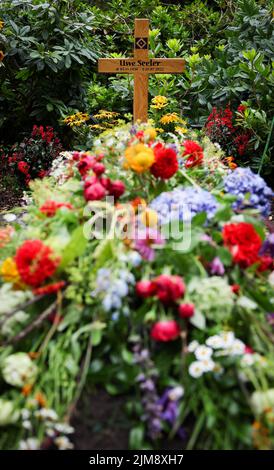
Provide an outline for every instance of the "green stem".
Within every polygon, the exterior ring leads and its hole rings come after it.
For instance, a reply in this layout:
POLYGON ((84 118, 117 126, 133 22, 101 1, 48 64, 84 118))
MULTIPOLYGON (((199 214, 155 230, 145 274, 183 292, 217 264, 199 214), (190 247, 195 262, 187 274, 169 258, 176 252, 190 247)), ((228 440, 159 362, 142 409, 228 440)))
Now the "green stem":
POLYGON ((267 140, 262 157, 260 162, 259 171, 258 169, 258 174, 260 174, 262 169, 263 165, 270 142, 273 130, 274 124, 274 118, 273 116, 270 129, 267 140))
POLYGON ((200 432, 203 425, 205 416, 204 415, 202 412, 201 414, 197 421, 195 426, 191 437, 186 447, 186 450, 192 450, 194 446, 200 432))
POLYGON ((179 171, 186 180, 192 184, 190 185, 192 185, 197 188, 201 188, 200 187, 185 171, 181 169, 180 171, 179 171))

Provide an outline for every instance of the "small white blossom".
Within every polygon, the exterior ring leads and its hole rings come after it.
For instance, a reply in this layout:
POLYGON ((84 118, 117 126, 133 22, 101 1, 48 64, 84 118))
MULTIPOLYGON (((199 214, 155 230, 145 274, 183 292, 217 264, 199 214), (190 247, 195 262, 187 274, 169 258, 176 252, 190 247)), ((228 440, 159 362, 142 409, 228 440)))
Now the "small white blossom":
POLYGON ((73 445, 66 436, 58 436, 54 441, 59 450, 62 450, 73 449, 73 445))
POLYGON ((251 366, 255 363, 254 354, 245 354, 242 358, 240 364, 242 367, 246 367, 251 366))
POLYGON ((215 362, 210 359, 205 359, 201 361, 200 362, 202 367, 205 372, 211 371, 214 370, 215 364, 215 362))
POLYGON ((30 417, 30 412, 29 410, 24 408, 24 409, 21 410, 21 415, 23 420, 28 420, 30 417))
POLYGON ((246 347, 244 343, 240 340, 239 339, 235 339, 231 347, 230 349, 229 347, 229 351, 231 355, 241 355, 245 353, 245 349, 246 347))
POLYGON ((56 428, 54 429, 60 433, 66 434, 70 434, 74 432, 74 428, 71 426, 65 423, 56 423, 54 427, 56 428))
POLYGON ((194 378, 198 378, 202 376, 204 372, 203 365, 202 367, 201 361, 194 361, 189 367, 189 374, 194 378))
POLYGON ((206 345, 214 349, 216 349, 223 348, 224 344, 223 340, 219 335, 215 335, 208 338, 207 339, 205 343, 206 343, 206 345))
POLYGON ((208 359, 212 356, 212 352, 213 352, 211 348, 207 347, 208 346, 200 345, 202 346, 198 346, 195 351, 195 355, 198 360, 203 360, 208 359))
POLYGON ((52 409, 43 408, 39 410, 38 409, 35 413, 35 416, 39 419, 45 420, 56 421, 58 418, 58 416, 56 412, 52 409))
POLYGON ((177 387, 172 388, 169 392, 168 396, 170 400, 175 401, 176 401, 181 398, 184 394, 184 388, 180 386, 175 386, 177 387))
POLYGON ((27 420, 24 420, 22 423, 22 427, 25 429, 30 430, 32 427, 31 421, 27 420))
POLYGON ((199 345, 198 341, 194 340, 190 342, 188 346, 188 351, 190 352, 194 352, 197 348, 199 345))
POLYGON ((39 439, 33 438, 29 438, 25 440, 21 440, 19 443, 19 450, 37 450, 40 448, 40 444, 38 440, 39 439))
POLYGON ((233 332, 231 331, 225 331, 220 333, 221 338, 223 341, 223 348, 227 348, 231 347, 235 339, 235 336, 233 332))
POLYGON ((12 222, 16 220, 17 216, 15 214, 11 213, 6 213, 8 214, 3 215, 3 219, 7 222, 12 222))

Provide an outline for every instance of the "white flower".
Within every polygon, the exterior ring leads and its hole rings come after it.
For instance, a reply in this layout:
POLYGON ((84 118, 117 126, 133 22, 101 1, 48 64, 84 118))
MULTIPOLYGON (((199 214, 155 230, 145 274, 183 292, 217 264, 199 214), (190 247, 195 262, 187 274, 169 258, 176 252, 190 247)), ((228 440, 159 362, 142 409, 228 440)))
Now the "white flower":
POLYGON ((231 331, 225 331, 220 333, 221 338, 223 341, 223 348, 227 348, 231 347, 235 339, 235 336, 233 332, 231 331))
POLYGON ((189 374, 194 378, 198 378, 202 376, 204 371, 203 367, 201 363, 201 361, 194 361, 189 367, 189 374))
POLYGON ((52 409, 43 408, 35 412, 35 416, 39 419, 52 421, 56 421, 58 418, 58 416, 56 412, 52 409))
POLYGON ((17 411, 15 407, 14 402, 0 398, 0 427, 5 426, 11 424, 15 422, 19 419, 20 413, 19 415, 19 411, 17 411))
POLYGON ((207 347, 208 346, 200 345, 202 346, 198 346, 195 351, 195 355, 198 360, 203 360, 208 359, 211 357, 212 353, 213 352, 211 348, 207 347))
POLYGON ((51 428, 47 428, 49 429, 46 429, 46 434, 50 437, 54 437, 56 434, 55 430, 51 428))
POLYGON ((17 216, 15 214, 11 213, 6 213, 8 214, 3 215, 3 219, 7 222, 12 222, 16 220, 17 216))
POLYGON ((245 347, 246 347, 244 343, 240 340, 239 339, 235 339, 232 345, 229 349, 230 354, 233 355, 241 355, 245 353, 245 347))
POLYGON ((61 450, 73 449, 73 445, 66 436, 58 436, 54 441, 58 448, 61 450))
POLYGON ((200 362, 200 363, 205 373, 206 372, 214 370, 215 364, 215 362, 210 359, 205 359, 201 361, 200 362))
POLYGON ((206 345, 214 349, 223 348, 224 346, 224 342, 222 338, 218 335, 216 335, 209 337, 206 341, 206 345))
POLYGON ((189 343, 188 347, 188 351, 190 352, 194 352, 199 345, 198 341, 194 340, 193 341, 189 343))
POLYGON ((19 443, 19 450, 38 450, 40 446, 38 439, 34 438, 29 438, 25 440, 21 440, 19 443))
POLYGON ((267 408, 274 408, 274 388, 263 391, 259 391, 253 392, 252 396, 251 397, 251 402, 255 413, 261 414, 267 408))
POLYGON ((184 388, 181 386, 176 386, 169 391, 168 396, 170 400, 175 401, 176 401, 181 398, 184 394, 184 388))
POLYGON ((23 420, 28 420, 30 417, 30 412, 29 410, 24 408, 24 409, 21 410, 21 415, 23 420))
POLYGON ((23 387, 25 383, 29 383, 34 381, 37 375, 38 371, 36 364, 32 361, 27 353, 19 352, 8 356, 3 360, 2 367, 2 374, 4 379, 7 383, 16 387, 23 387))
POLYGON ((60 433, 66 434, 70 434, 74 432, 74 428, 71 426, 65 423, 56 423, 55 428, 55 430, 59 432, 60 433))
POLYGON ((255 363, 254 354, 244 354, 244 355, 241 360, 240 364, 242 367, 246 367, 251 366, 255 363))
POLYGON ((22 423, 22 427, 25 429, 30 430, 32 427, 31 421, 27 420, 24 420, 22 423))
POLYGON ((268 277, 268 281, 270 285, 274 287, 274 271, 272 271, 270 275, 268 277))

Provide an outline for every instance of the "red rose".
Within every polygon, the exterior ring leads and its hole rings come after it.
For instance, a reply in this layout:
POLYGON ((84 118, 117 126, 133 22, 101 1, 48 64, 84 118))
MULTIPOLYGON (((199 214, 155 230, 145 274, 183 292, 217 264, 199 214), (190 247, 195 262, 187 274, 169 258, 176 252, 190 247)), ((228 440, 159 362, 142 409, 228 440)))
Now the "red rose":
POLYGON ((180 333, 180 327, 176 321, 172 320, 162 320, 164 321, 159 321, 153 325, 150 335, 153 340, 159 341, 166 342, 174 340, 179 337, 180 333))
POLYGON ((252 224, 243 222, 235 224, 228 224, 224 226, 222 234, 225 246, 227 246, 232 254, 234 263, 238 264, 244 268, 249 266, 255 263, 259 260, 259 252, 262 243, 261 239, 255 230, 252 224))
POLYGON ((108 186, 108 190, 110 195, 114 196, 115 199, 119 198, 125 191, 125 186, 123 182, 119 180, 115 180, 117 181, 110 181, 108 186))
POLYGON ((150 170, 153 175, 158 178, 165 179, 169 179, 177 172, 179 167, 176 152, 170 148, 166 148, 162 146, 154 146, 155 163, 151 166, 150 170))
POLYGON ((100 163, 101 162, 96 162, 93 166, 92 170, 93 170, 94 173, 98 176, 99 176, 105 172, 105 168, 104 164, 100 163))
POLYGON ((23 161, 19 161, 17 167, 18 165, 18 170, 22 173, 26 175, 28 174, 28 171, 30 167, 27 162, 23 161))
POLYGON ((189 318, 193 316, 195 311, 195 308, 193 304, 189 303, 184 303, 186 304, 180 304, 178 308, 180 318, 189 318))
POLYGON ((184 149, 183 156, 189 156, 186 161, 185 164, 186 168, 190 168, 201 164, 203 160, 203 149, 200 145, 195 142, 190 140, 186 140, 183 145, 185 150, 184 149))
POLYGON ((60 261, 59 257, 54 256, 52 249, 39 240, 27 240, 16 250, 15 260, 20 277, 24 283, 33 287, 37 287, 41 285, 44 280, 53 275, 60 261))
POLYGON ((99 183, 101 182, 97 182, 95 183, 90 185, 84 189, 84 196, 86 200, 87 201, 100 200, 107 195, 105 188, 99 183))
POLYGON ((174 302, 179 298, 183 296, 185 292, 185 286, 183 280, 178 276, 165 275, 161 275, 154 279, 156 286, 156 294, 160 301, 167 304, 174 302))
POLYGON ((153 281, 145 280, 143 281, 141 281, 137 282, 136 287, 136 293, 141 297, 145 298, 153 296, 156 292, 156 286, 154 282, 153 281))

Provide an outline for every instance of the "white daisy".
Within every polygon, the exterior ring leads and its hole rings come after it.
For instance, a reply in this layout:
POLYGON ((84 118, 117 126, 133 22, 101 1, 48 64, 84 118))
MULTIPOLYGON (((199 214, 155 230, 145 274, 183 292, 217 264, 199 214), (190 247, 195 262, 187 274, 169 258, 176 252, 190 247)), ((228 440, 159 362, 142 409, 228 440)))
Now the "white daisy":
POLYGON ((210 359, 205 359, 201 361, 200 362, 202 366, 204 371, 206 372, 214 370, 215 366, 215 362, 210 359))
POLYGON ((199 345, 198 341, 194 340, 192 341, 188 344, 188 351, 190 352, 194 352, 199 345))
POLYGON ((242 355, 245 353, 245 349, 246 347, 244 343, 240 340, 239 339, 235 339, 232 345, 229 349, 230 354, 234 356, 235 355, 242 355))
POLYGON ((231 347, 235 339, 235 336, 233 332, 231 331, 224 331, 220 333, 220 337, 222 338, 223 342, 223 348, 227 348, 231 347))
POLYGON ((189 367, 189 374, 194 378, 198 378, 202 376, 204 371, 203 367, 200 361, 194 361, 189 367))
POLYGON ((213 352, 211 348, 207 347, 208 346, 200 345, 202 346, 198 346, 195 351, 195 355, 197 359, 202 361, 203 360, 209 359, 212 355, 213 352))
POLYGON ((222 337, 218 335, 214 335, 206 339, 206 345, 214 349, 224 348, 224 343, 222 337))

